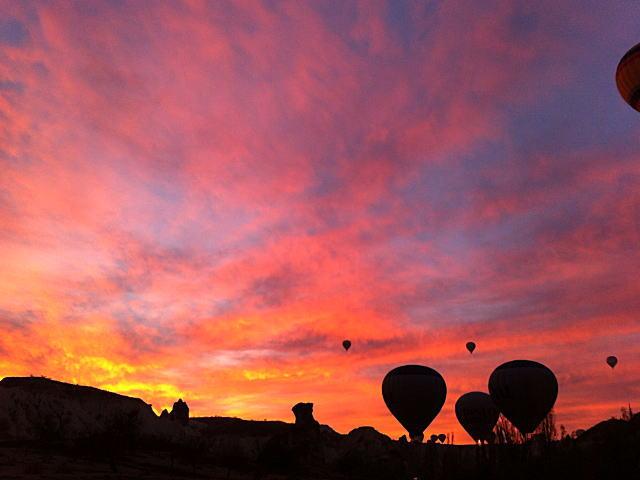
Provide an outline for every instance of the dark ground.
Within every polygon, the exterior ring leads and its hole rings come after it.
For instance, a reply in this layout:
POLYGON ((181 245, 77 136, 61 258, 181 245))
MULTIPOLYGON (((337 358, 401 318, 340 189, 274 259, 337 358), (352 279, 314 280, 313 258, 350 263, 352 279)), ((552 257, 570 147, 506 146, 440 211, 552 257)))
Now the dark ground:
POLYGON ((75 446, 56 446, 5 442, 0 445, 0 479, 183 479, 190 478, 238 480, 315 479, 408 479, 416 477, 423 479, 610 479, 640 479, 640 444, 637 430, 631 435, 620 435, 623 430, 630 430, 610 423, 587 431, 585 440, 568 440, 547 445, 526 445, 485 447, 445 445, 407 445, 391 440, 381 441, 370 430, 356 439, 357 435, 337 436, 295 431, 277 433, 264 443, 257 459, 220 453, 214 445, 193 450, 183 446, 139 444, 125 450, 88 450, 75 446), (335 456, 324 457, 330 448, 335 448, 335 456), (608 430, 603 437, 603 428, 608 430))
POLYGON ((587 480, 640 479, 640 414, 601 422, 575 438, 567 437, 559 441, 545 442, 537 440, 524 445, 493 445, 481 447, 470 445, 414 444, 393 440, 370 427, 360 427, 343 436, 313 419, 313 404, 299 403, 293 409, 297 423, 251 421, 222 417, 192 418, 176 416, 173 411, 159 417, 141 400, 39 378, 0 381, 0 479, 148 479, 301 480, 376 480, 537 479, 582 479, 587 480))

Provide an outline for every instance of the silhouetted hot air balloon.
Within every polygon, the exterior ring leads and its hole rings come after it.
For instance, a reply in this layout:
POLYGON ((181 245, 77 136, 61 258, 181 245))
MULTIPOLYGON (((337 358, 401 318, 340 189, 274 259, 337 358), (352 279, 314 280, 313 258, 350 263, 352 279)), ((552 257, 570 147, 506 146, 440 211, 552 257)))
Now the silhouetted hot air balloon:
POLYGON ((446 398, 446 383, 438 372, 428 367, 419 365, 405 365, 395 368, 387 373, 382 383, 382 393, 385 403, 390 411, 399 422, 409 433, 412 441, 421 441, 424 431, 441 410, 446 398))
POLYGON ((342 345, 346 352, 347 351, 348 351, 351 346, 351 341, 349 340, 344 340, 342 343, 342 345))
POLYGON ((430 437, 430 439, 431 443, 435 443, 438 439, 438 435, 434 434, 433 433, 430 437))
POLYGON ((637 44, 628 51, 621 59, 616 70, 616 84, 619 92, 624 100, 636 111, 640 111, 640 44, 637 44))
POLYGON ((442 443, 444 443, 446 440, 446 434, 441 433, 441 434, 438 435, 438 440, 442 443))
POLYGON ((617 365, 618 361, 617 357, 615 356, 608 356, 606 360, 606 362, 612 369, 617 365))
POLYGON ((472 354, 476 347, 476 345, 475 343, 470 341, 471 342, 467 342, 466 345, 467 350, 472 354))
POLYGON ((498 419, 500 413, 489 394, 478 391, 466 393, 459 398, 455 405, 455 412, 457 419, 474 441, 489 441, 493 429, 498 419))
POLYGON ((558 385, 556 377, 549 368, 537 362, 526 360, 514 360, 501 365, 494 370, 490 377, 488 386, 491 398, 502 414, 523 434, 532 433, 554 405, 558 392, 558 385))

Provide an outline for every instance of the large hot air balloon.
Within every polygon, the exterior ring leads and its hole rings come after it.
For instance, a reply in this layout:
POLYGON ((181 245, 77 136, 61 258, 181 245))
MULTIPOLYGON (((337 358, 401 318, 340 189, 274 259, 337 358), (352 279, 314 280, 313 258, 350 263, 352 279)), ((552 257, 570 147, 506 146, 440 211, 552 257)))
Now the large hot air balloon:
POLYGON ((490 377, 488 385, 491 398, 502 414, 524 435, 533 432, 554 405, 558 392, 558 385, 556 377, 549 368, 537 362, 526 360, 514 360, 501 365, 494 370, 490 377))
POLYGON ((489 441, 494 427, 498 419, 500 413, 489 394, 475 391, 466 393, 459 398, 455 405, 455 412, 457 419, 474 441, 489 441))
POLYGON ((616 71, 616 84, 619 92, 626 103, 636 110, 640 112, 640 43, 632 48, 623 56, 618 65, 616 71))
POLYGON ((617 365, 618 361, 617 357, 615 356, 608 356, 606 360, 606 362, 612 369, 617 365))
POLYGON ((349 340, 344 340, 342 343, 342 345, 346 352, 347 351, 348 351, 351 346, 351 341, 349 340))
POLYGON ((466 349, 472 354, 476 347, 476 345, 475 343, 470 341, 466 343, 466 349))
POLYGON ((387 373, 382 383, 382 393, 385 403, 390 411, 399 422, 409 433, 412 441, 421 441, 424 431, 441 410, 446 398, 446 384, 442 376, 435 370, 425 366, 417 365, 405 365, 396 368, 387 373))

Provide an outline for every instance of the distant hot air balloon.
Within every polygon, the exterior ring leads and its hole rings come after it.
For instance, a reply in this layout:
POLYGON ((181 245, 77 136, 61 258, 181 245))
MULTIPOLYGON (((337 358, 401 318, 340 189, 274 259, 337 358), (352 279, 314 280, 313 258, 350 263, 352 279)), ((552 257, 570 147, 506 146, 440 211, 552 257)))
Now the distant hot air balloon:
POLYGON ((434 434, 433 433, 430 437, 430 439, 431 443, 435 443, 438 439, 438 435, 434 434))
POLYGON ((606 360, 606 362, 612 369, 617 365, 618 361, 617 357, 615 356, 608 356, 606 360))
POLYGON ((624 100, 636 111, 640 111, 640 44, 637 44, 628 51, 621 59, 616 70, 616 84, 619 92, 624 100))
POLYGON ((490 377, 488 386, 491 398, 502 414, 523 434, 532 433, 553 407, 558 393, 558 385, 556 377, 549 368, 537 362, 526 360, 514 360, 501 365, 494 370, 490 377))
POLYGON ((446 434, 442 433, 438 435, 438 440, 442 443, 444 443, 446 440, 446 434))
POLYGON ((481 392, 469 392, 461 396, 457 401, 455 405, 455 412, 457 419, 474 441, 489 441, 494 427, 498 419, 500 413, 489 394, 481 392))
POLYGON ((474 342, 470 341, 471 342, 467 342, 466 345, 467 350, 472 354, 476 347, 476 345, 474 342))
POLYGON ((446 383, 440 374, 433 369, 420 365, 405 365, 395 368, 387 373, 382 383, 382 393, 385 403, 392 414, 409 433, 412 441, 418 442, 422 439, 424 431, 441 410, 446 398, 446 383))
POLYGON ((342 343, 342 345, 346 352, 347 351, 348 351, 351 346, 351 341, 349 340, 344 340, 342 343))

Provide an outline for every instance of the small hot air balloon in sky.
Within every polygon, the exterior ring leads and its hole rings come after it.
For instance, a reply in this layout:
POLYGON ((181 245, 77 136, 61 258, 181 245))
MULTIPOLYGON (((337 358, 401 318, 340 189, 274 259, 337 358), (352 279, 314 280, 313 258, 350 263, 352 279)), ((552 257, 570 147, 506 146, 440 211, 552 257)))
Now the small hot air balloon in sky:
POLYGON ((476 347, 476 344, 473 342, 471 341, 466 343, 466 349, 472 354, 476 347))
POLYGON ((455 405, 455 413, 458 420, 465 430, 476 442, 481 441, 489 441, 493 430, 497 422, 500 413, 489 394, 478 391, 466 393, 459 398, 455 405))
POLYGON ((606 360, 606 362, 612 369, 617 365, 618 361, 617 357, 615 356, 608 356, 606 360))
POLYGON ((346 352, 347 351, 348 351, 351 346, 351 341, 349 340, 344 340, 342 343, 342 345, 346 352))
POLYGON ((395 368, 387 373, 382 383, 382 393, 385 403, 392 414, 409 433, 412 441, 421 441, 424 431, 441 410, 446 398, 446 384, 442 376, 434 369, 420 365, 406 365, 395 368))
POLYGON ((442 433, 438 435, 438 440, 442 443, 444 443, 446 440, 446 434, 442 433))
POLYGON ((532 433, 553 407, 558 393, 558 385, 556 377, 549 368, 538 362, 527 360, 514 360, 501 365, 494 370, 490 377, 488 386, 491 398, 502 414, 523 434, 532 433))
POLYGON ((619 92, 624 100, 636 111, 640 111, 640 44, 637 44, 628 51, 621 59, 616 70, 616 84, 619 92))

